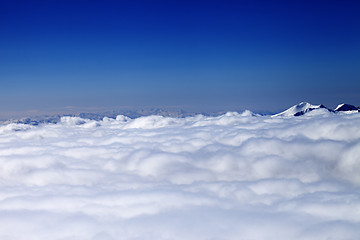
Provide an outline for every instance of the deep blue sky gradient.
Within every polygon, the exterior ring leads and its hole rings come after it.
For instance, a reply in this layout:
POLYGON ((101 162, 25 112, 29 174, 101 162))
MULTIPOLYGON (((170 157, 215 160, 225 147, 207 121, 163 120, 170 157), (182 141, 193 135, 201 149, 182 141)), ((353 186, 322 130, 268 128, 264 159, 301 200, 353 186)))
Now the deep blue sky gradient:
POLYGON ((301 101, 324 104, 333 107, 342 102, 360 105, 360 1, 154 1, 10 1, 1 1, 0 12, 0 112, 39 110, 44 111, 54 111, 71 106, 75 108, 104 108, 108 109, 154 107, 171 107, 195 110, 233 110, 250 109, 254 111, 277 111, 301 101))

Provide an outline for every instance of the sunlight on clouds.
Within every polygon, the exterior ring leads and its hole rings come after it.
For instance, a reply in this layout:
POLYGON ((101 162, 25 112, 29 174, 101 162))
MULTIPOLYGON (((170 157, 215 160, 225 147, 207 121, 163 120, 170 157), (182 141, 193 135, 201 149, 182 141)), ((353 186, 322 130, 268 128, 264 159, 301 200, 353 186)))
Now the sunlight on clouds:
POLYGON ((360 234, 358 227, 360 223, 360 114, 313 114, 295 118, 257 116, 247 110, 243 113, 229 113, 214 117, 198 115, 193 117, 175 118, 156 116, 141 117, 136 119, 120 116, 115 119, 108 118, 98 121, 73 117, 63 117, 59 123, 34 126, 19 124, 0 125, 0 239, 232 239, 236 240, 285 239, 356 239, 360 234))

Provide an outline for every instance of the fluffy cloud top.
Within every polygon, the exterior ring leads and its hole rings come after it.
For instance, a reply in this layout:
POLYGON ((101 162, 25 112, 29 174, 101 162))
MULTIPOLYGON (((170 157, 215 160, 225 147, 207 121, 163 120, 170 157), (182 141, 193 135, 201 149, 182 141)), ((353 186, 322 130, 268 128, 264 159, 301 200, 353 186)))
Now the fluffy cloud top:
POLYGON ((311 113, 295 118, 256 116, 248 112, 227 114, 215 117, 198 116, 182 118, 170 118, 158 116, 150 116, 131 119, 120 115, 116 119, 104 118, 102 122, 72 117, 63 117, 60 123, 35 126, 19 124, 9 124, 0 126, 0 239, 77 239, 197 239, 271 240, 292 239, 308 240, 313 239, 359 239, 360 229, 360 114, 317 114, 311 113))

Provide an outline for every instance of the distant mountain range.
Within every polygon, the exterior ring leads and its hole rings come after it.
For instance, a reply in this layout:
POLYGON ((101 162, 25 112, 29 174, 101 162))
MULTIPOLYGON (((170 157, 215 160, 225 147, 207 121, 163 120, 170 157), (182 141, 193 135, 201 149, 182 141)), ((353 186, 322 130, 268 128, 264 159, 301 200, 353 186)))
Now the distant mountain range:
MULTIPOLYGON (((118 115, 123 115, 132 118, 136 118, 144 116, 154 115, 158 115, 166 117, 185 117, 194 116, 200 114, 210 116, 215 116, 220 115, 226 112, 213 112, 209 113, 193 112, 187 112, 183 110, 167 110, 156 108, 148 110, 135 110, 115 111, 99 113, 81 113, 77 114, 49 115, 33 117, 29 118, 15 119, 10 120, 1 122, 0 123, 4 124, 13 123, 18 123, 34 125, 38 125, 44 123, 56 123, 60 121, 61 117, 66 116, 80 117, 81 118, 95 120, 102 120, 104 117, 113 118, 115 119, 118 115)), ((360 112, 360 108, 349 104, 340 104, 333 110, 322 105, 314 105, 306 102, 302 102, 296 105, 295 105, 284 111, 270 116, 275 117, 294 117, 301 116, 313 111, 321 113, 322 112, 330 112, 334 113, 343 112, 360 112)), ((254 116, 260 116, 257 114, 251 114, 254 116)))
POLYGON ((56 123, 60 121, 61 117, 67 116, 84 118, 85 119, 98 120, 102 120, 104 117, 113 118, 115 119, 118 115, 123 115, 133 119, 144 116, 154 115, 158 115, 166 117, 185 117, 194 116, 200 114, 210 116, 221 115, 227 112, 209 112, 205 113, 201 112, 187 112, 183 110, 170 110, 158 108, 153 108, 151 109, 129 110, 112 111, 97 113, 89 113, 69 114, 65 114, 45 115, 29 117, 18 119, 13 119, 5 121, 0 121, 0 124, 16 123, 20 123, 34 125, 38 125, 44 123, 56 123))

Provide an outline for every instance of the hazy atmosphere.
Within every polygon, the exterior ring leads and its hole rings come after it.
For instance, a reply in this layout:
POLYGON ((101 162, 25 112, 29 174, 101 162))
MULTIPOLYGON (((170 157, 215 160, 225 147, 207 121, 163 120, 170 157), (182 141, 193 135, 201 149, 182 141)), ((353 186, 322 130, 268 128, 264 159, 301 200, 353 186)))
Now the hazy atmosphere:
POLYGON ((333 107, 342 102, 359 105, 360 99, 360 60, 359 1, 2 1, 0 9, 0 77, 1 81, 0 110, 2 114, 27 111, 58 112, 68 109, 84 111, 96 111, 107 109, 154 107, 168 107, 195 110, 225 110, 280 111, 301 101, 306 101, 333 107))

